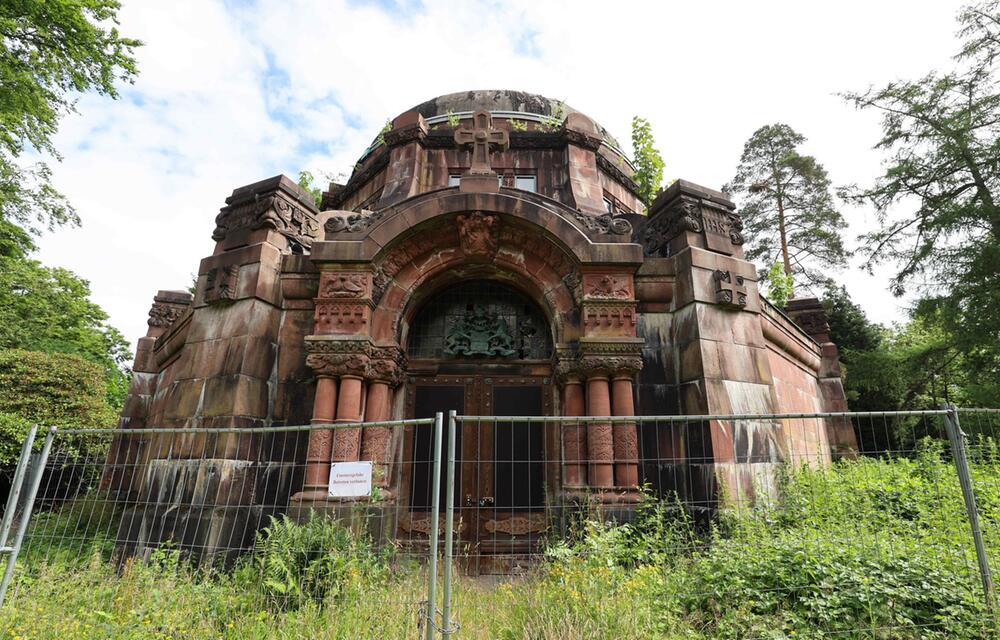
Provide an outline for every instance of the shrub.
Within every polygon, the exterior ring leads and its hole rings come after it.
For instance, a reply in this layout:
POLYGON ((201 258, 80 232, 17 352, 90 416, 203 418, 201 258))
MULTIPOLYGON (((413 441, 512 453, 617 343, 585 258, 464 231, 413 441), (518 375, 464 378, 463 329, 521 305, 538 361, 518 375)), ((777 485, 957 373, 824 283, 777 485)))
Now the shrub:
POLYGON ((322 602, 330 598, 336 598, 359 584, 387 577, 391 551, 378 552, 368 537, 357 533, 322 515, 312 514, 306 522, 299 524, 284 516, 270 518, 270 525, 258 533, 254 552, 236 571, 236 582, 257 587, 270 605, 292 609, 297 608, 309 601, 322 602))

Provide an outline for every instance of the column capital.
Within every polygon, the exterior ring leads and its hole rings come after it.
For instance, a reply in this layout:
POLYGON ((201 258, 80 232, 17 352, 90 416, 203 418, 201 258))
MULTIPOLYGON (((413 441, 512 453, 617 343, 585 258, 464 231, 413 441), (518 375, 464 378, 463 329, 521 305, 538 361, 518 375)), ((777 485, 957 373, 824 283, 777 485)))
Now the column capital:
POLYGON ((371 347, 369 364, 367 376, 370 381, 384 383, 391 387, 396 387, 402 381, 406 367, 406 356, 401 347, 397 345, 380 345, 371 347))
POLYGON ((642 369, 643 363, 641 354, 644 341, 640 338, 603 339, 598 340, 584 338, 579 341, 580 356, 579 361, 581 370, 587 377, 632 378, 642 369))
POLYGON ((367 375, 370 361, 371 341, 368 337, 313 335, 306 337, 305 344, 307 353, 306 364, 319 375, 328 377, 341 376, 356 377, 363 380, 367 375))

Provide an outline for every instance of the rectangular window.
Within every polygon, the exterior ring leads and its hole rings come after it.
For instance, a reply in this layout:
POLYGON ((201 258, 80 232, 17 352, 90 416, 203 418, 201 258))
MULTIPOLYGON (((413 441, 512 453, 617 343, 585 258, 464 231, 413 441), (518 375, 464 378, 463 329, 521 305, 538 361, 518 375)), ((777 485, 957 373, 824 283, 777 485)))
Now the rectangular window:
POLYGON ((450 174, 448 177, 448 187, 455 187, 459 186, 459 183, 461 178, 461 174, 450 174))
POLYGON ((514 187, 525 191, 536 192, 536 177, 532 175, 515 175, 514 187))

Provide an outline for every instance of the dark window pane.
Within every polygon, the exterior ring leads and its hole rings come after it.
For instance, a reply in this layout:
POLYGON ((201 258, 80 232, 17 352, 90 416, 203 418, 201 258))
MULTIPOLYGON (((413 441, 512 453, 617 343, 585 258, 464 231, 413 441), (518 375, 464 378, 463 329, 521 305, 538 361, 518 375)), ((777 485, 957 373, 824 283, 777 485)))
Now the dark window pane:
MULTIPOLYGON (((415 427, 411 492, 411 504, 414 509, 431 509, 432 475, 434 459, 434 425, 420 425, 415 427)), ((463 386, 436 386, 422 385, 415 388, 414 409, 416 419, 435 417, 436 412, 442 412, 446 421, 448 411, 454 409, 460 414, 464 412, 465 390, 463 386)), ((441 504, 444 504, 446 468, 448 445, 448 430, 446 422, 443 427, 441 478, 440 488, 441 504)), ((458 507, 458 498, 461 494, 460 485, 460 474, 456 474, 455 502, 458 507)), ((456 458, 460 458, 461 432, 457 429, 456 446, 456 458)))
MULTIPOLYGON (((494 449, 496 460, 494 464, 494 486, 495 508, 500 509, 524 510, 544 507, 544 423, 508 422, 498 419, 494 428, 494 449)), ((496 386, 493 390, 494 405, 497 416, 542 416, 542 398, 543 388, 539 386, 496 386)))

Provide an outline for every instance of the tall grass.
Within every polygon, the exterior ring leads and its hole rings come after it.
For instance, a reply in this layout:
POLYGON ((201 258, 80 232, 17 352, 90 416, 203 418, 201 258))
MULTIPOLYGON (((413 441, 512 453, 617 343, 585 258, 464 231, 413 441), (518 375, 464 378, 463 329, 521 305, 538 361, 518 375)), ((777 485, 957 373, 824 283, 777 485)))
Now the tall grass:
MULTIPOLYGON (((456 638, 544 639, 595 638, 998 638, 995 623, 986 615, 969 530, 955 473, 937 444, 925 444, 914 459, 841 461, 826 469, 789 469, 782 475, 778 501, 768 505, 732 505, 722 511, 708 531, 698 530, 677 505, 645 502, 633 524, 604 523, 597 513, 583 518, 569 539, 550 546, 542 565, 527 575, 496 581, 458 574, 453 607, 461 628, 456 638)), ((406 565, 360 536, 320 518, 299 525, 277 518, 258 538, 256 549, 228 573, 189 566, 176 551, 160 550, 148 562, 111 563, 107 521, 101 519, 94 531, 74 529, 79 510, 39 517, 31 534, 37 543, 22 556, 14 591, 0 614, 0 637, 80 639, 415 638, 418 633, 418 611, 427 583, 422 568, 406 565)), ((972 468, 992 559, 1000 558, 1000 456, 979 456, 972 468)))

